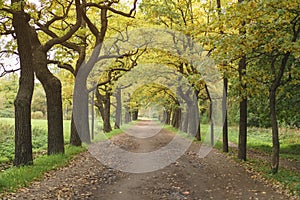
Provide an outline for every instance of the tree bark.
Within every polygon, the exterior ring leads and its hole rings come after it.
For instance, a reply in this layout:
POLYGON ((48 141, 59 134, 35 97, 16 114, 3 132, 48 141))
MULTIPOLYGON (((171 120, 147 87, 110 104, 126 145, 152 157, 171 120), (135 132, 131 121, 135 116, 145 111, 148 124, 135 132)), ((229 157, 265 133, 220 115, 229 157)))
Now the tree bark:
MULTIPOLYGON (((15 150, 14 165, 19 166, 33 164, 32 147, 31 115, 31 105, 32 97, 34 86, 34 76, 32 62, 33 57, 32 57, 31 32, 31 28, 29 24, 29 16, 21 10, 22 11, 16 11, 13 15, 13 25, 17 39, 18 50, 20 61, 20 65, 21 69, 18 93, 14 102, 15 110, 15 150)), ((12 0, 12 4, 20 2, 12 0)))
POLYGON ((171 113, 169 109, 165 109, 164 112, 164 119, 163 120, 165 124, 170 125, 171 121, 171 113))
MULTIPOLYGON (((279 138, 279 134, 277 118, 276 111, 276 92, 278 88, 281 84, 282 77, 283 77, 286 66, 291 53, 290 52, 286 52, 281 61, 281 64, 278 70, 278 74, 275 74, 275 67, 276 57, 271 63, 271 70, 275 78, 270 88, 269 93, 269 97, 270 115, 272 126, 272 141, 273 145, 272 150, 272 171, 274 174, 278 172, 279 164, 280 147, 279 138)), ((292 41, 293 42, 295 42, 300 32, 300 25, 295 33, 294 31, 294 37, 292 41)))
POLYGON ((213 115, 212 111, 213 113, 213 104, 212 99, 209 92, 207 85, 205 85, 205 89, 208 96, 209 102, 210 100, 209 109, 209 117, 208 115, 210 126, 210 145, 213 146, 214 146, 215 143, 214 138, 215 137, 214 134, 214 124, 212 116, 213 115))
POLYGON ((224 94, 223 101, 224 99, 223 105, 223 109, 222 109, 224 113, 223 114, 224 119, 223 132, 223 152, 229 152, 228 139, 228 127, 227 110, 227 98, 228 84, 228 80, 225 76, 224 78, 224 94))
POLYGON ((196 131, 196 136, 195 136, 197 141, 201 141, 201 132, 200 127, 201 129, 200 119, 200 115, 198 101, 196 103, 195 113, 196 112, 195 114, 197 118, 197 123, 199 124, 195 124, 196 128, 197 128, 196 131))
POLYGON ((196 137, 198 127, 197 120, 197 114, 199 114, 199 112, 197 112, 198 108, 198 107, 197 103, 193 102, 189 104, 190 108, 189 109, 189 118, 188 133, 192 136, 196 137))
POLYGON ((128 110, 130 110, 128 105, 125 105, 125 117, 124 121, 126 125, 127 123, 131 122, 131 120, 130 111, 128 110))
POLYGON ((246 161, 247 143, 247 96, 243 94, 243 91, 246 92, 246 83, 243 83, 243 79, 245 78, 246 72, 246 56, 243 56, 240 61, 239 64, 239 70, 238 68, 239 74, 239 79, 241 83, 242 89, 241 94, 240 111, 239 133, 238 150, 238 157, 241 161, 242 160, 246 161))
POLYGON ((117 88, 116 91, 116 96, 115 94, 116 100, 116 107, 115 122, 114 128, 117 129, 119 129, 121 125, 122 113, 122 103, 121 99, 122 99, 121 93, 121 89, 119 88, 117 88))
POLYGON ((70 144, 74 146, 81 146, 82 144, 82 142, 77 130, 75 122, 73 117, 73 113, 72 115, 71 121, 70 134, 70 144))
POLYGON ((110 111, 111 101, 110 96, 111 96, 109 92, 107 91, 105 95, 104 113, 104 132, 108 132, 112 131, 112 129, 110 121, 110 111))
MULTIPOLYGON (((239 62, 238 67, 239 79, 241 86, 242 91, 240 91, 241 96, 240 109, 239 133, 238 150, 238 159, 246 161, 247 145, 247 96, 246 91, 247 87, 245 82, 244 84, 244 80, 246 75, 246 55, 242 55, 242 57, 239 62), (245 92, 245 94, 242 93, 245 92)), ((244 30, 245 22, 242 22, 242 26, 239 31, 240 35, 245 35, 246 31, 244 30)), ((245 0, 238 0, 238 3, 241 3, 245 0)))
MULTIPOLYGON (((74 146, 80 146, 82 145, 82 141, 78 132, 73 116, 73 110, 72 113, 71 123, 70 132, 70 144, 74 146)), ((76 63, 76 67, 74 72, 73 74, 76 79, 77 75, 77 74, 81 67, 81 66, 85 60, 86 56, 86 46, 84 45, 80 47, 79 46, 78 54, 79 52, 79 57, 76 63)), ((86 37, 83 41, 83 43, 86 43, 86 37)), ((85 27, 85 25, 82 26, 85 27)))
POLYGON ((135 120, 133 121, 138 120, 138 109, 134 109, 136 110, 131 111, 131 116, 132 120, 135 120))
POLYGON ((48 133, 48 155, 53 154, 60 153, 64 153, 64 148, 63 125, 63 114, 62 103, 61 84, 60 80, 53 75, 49 70, 47 64, 47 52, 42 51, 41 48, 42 47, 36 35, 35 34, 34 41, 35 39, 34 58, 34 64, 35 68, 34 70, 39 81, 41 82, 46 94, 47 102, 47 111, 48 133))
POLYGON ((278 172, 279 164, 280 146, 279 139, 279 135, 277 119, 276 114, 276 88, 275 90, 271 89, 270 94, 269 107, 270 105, 270 114, 272 125, 272 140, 273 144, 272 151, 272 171, 273 173, 277 173, 278 172))
MULTIPOLYGON (((90 135, 88 113, 89 115, 88 108, 88 92, 86 88, 86 84, 83 83, 82 80, 78 81, 79 80, 78 78, 76 82, 75 80, 75 88, 73 96, 73 104, 74 102, 73 109, 73 118, 75 123, 76 121, 76 126, 77 132, 80 137, 81 141, 87 143, 87 144, 91 143, 91 140, 90 135), (74 113, 76 113, 76 120, 74 114, 74 113)), ((76 137, 76 139, 79 139, 74 135, 70 137, 76 137)))
POLYGON ((181 108, 177 107, 179 108, 175 108, 173 112, 172 121, 172 126, 175 128, 179 129, 181 122, 181 117, 182 113, 181 112, 181 108))
POLYGON ((96 96, 97 100, 95 105, 96 105, 100 112, 103 122, 103 130, 106 134, 107 133, 113 130, 112 129, 110 122, 110 94, 107 90, 105 93, 105 95, 101 95, 99 91, 97 89, 96 91, 96 96))
POLYGON ((182 127, 182 131, 186 133, 188 132, 188 128, 189 118, 189 111, 190 113, 189 108, 188 106, 187 109, 185 113, 184 114, 184 118, 182 127))

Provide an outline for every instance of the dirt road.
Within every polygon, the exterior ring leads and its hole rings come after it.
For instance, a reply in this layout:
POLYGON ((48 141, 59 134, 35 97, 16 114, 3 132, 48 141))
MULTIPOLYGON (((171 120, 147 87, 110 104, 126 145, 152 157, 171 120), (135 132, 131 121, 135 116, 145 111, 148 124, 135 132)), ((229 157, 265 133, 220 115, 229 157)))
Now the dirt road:
MULTIPOLYGON (((278 193, 270 186, 268 186, 254 178, 253 174, 247 171, 237 163, 216 150, 211 151, 205 158, 200 159, 197 154, 201 145, 193 142, 188 150, 177 160, 166 167, 158 170, 146 173, 134 173, 122 172, 109 167, 102 164, 88 152, 84 152, 71 162, 69 166, 47 174, 45 179, 39 182, 35 182, 27 188, 20 189, 17 193, 10 194, 2 199, 77 199, 122 200, 180 200, 187 199, 192 200, 209 199, 226 200, 239 199, 243 200, 248 199, 263 199, 267 200, 274 199, 289 199, 289 197, 278 193)), ((130 134, 122 134, 113 138, 111 142, 124 150, 139 153, 151 152, 160 149, 171 141, 175 135, 163 129, 151 137, 145 138, 150 134, 154 134, 156 129, 155 124, 148 121, 141 121, 134 127, 126 131, 130 134)))

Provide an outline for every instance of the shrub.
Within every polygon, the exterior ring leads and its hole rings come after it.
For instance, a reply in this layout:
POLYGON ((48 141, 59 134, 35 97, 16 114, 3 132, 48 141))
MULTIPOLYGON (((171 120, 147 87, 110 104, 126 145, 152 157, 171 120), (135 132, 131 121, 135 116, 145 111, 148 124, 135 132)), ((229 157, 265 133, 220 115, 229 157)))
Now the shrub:
POLYGON ((0 117, 7 118, 13 118, 14 116, 14 110, 12 109, 1 109, 0 112, 0 117))
POLYGON ((32 119, 43 119, 44 117, 44 116, 43 112, 39 111, 34 111, 36 112, 32 112, 31 115, 32 119))

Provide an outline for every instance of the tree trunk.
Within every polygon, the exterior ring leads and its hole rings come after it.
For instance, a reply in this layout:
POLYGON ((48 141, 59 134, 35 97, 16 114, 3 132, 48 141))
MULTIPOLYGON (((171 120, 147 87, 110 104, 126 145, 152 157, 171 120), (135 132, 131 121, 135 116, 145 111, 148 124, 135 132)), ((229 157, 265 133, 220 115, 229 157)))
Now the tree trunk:
POLYGON ((189 135, 196 137, 197 129, 198 129, 197 118, 197 114, 200 112, 197 112, 198 108, 197 104, 194 102, 192 103, 190 103, 189 114, 189 120, 188 131, 189 135))
POLYGON ((244 91, 246 94, 246 83, 243 83, 246 73, 246 56, 243 56, 240 61, 239 64, 239 70, 238 68, 239 74, 239 78, 241 85, 242 89, 241 93, 241 97, 242 99, 240 103, 240 113, 239 132, 238 151, 238 157, 241 161, 242 160, 246 161, 246 157, 247 137, 247 97, 244 93, 243 95, 244 91))
POLYGON ((95 105, 95 91, 92 92, 91 103, 91 109, 90 107, 91 111, 91 119, 92 117, 91 122, 91 138, 93 141, 94 137, 95 132, 94 131, 95 127, 95 123, 94 125, 95 121, 95 115, 94 111, 95 105))
POLYGON ((75 123, 74 126, 76 129, 78 134, 77 136, 73 133, 75 135, 71 135, 71 138, 74 138, 74 141, 79 139, 83 142, 87 143, 87 144, 91 143, 90 132, 89 127, 89 123, 88 113, 89 115, 88 108, 88 91, 87 91, 85 82, 78 78, 76 82, 75 80, 75 88, 73 96, 73 118, 75 123), (80 138, 76 137, 79 136, 80 138))
POLYGON ((77 130, 73 116, 73 115, 72 113, 71 123, 70 138, 70 144, 74 146, 81 146, 82 144, 82 142, 77 130))
POLYGON ((201 141, 201 132, 200 127, 201 129, 200 120, 200 115, 198 101, 196 103, 195 113, 196 111, 195 115, 197 116, 195 116, 197 120, 197 123, 195 124, 197 128, 196 131, 196 136, 195 136, 197 140, 197 141, 201 141))
POLYGON ((279 135, 277 119, 276 112, 276 90, 271 90, 270 93, 270 101, 269 99, 270 107, 270 114, 272 125, 272 140, 273 144, 272 153, 272 171, 273 173, 277 173, 278 172, 279 164, 280 145, 279 140, 279 135))
POLYGON ((106 90, 104 105, 104 119, 103 117, 104 123, 104 132, 108 132, 112 131, 112 128, 110 122, 110 108, 111 104, 110 97, 110 93, 107 91, 106 90))
POLYGON ((35 65, 35 69, 36 75, 38 79, 42 84, 46 94, 47 104, 47 111, 48 133, 48 155, 53 154, 60 153, 64 153, 64 148, 63 125, 63 114, 62 103, 61 84, 60 80, 53 75, 49 70, 47 66, 47 54, 39 49, 41 47, 36 47, 34 55, 35 65))
POLYGON ((181 108, 177 107, 179 108, 175 108, 173 112, 172 122, 172 126, 177 129, 179 129, 181 122, 181 117, 182 113, 181 112, 181 108))
POLYGON ((122 104, 121 97, 122 99, 121 94, 121 89, 117 88, 116 91, 116 109, 115 120, 115 124, 114 128, 117 129, 119 129, 121 125, 122 113, 122 104))
POLYGON ((128 105, 125 105, 125 118, 124 121, 126 125, 128 123, 131 122, 130 110, 128 105))
POLYGON ((209 97, 210 98, 209 113, 210 130, 210 138, 211 136, 210 141, 210 145, 213 146, 214 146, 215 142, 214 136, 215 138, 214 131, 214 122, 212 117, 213 107, 212 108, 213 104, 211 98, 209 97))
POLYGON ((213 104, 212 99, 209 92, 207 85, 205 85, 205 89, 208 96, 209 102, 210 100, 209 109, 209 117, 208 115, 210 126, 210 145, 213 146, 214 146, 215 143, 214 138, 215 137, 214 134, 214 124, 212 116, 213 115, 212 111, 213 113, 213 106, 212 108, 213 104))
POLYGON ((131 112, 132 120, 135 120, 133 121, 138 120, 138 110, 136 109, 131 112))
POLYGON ((96 91, 96 95, 97 101, 95 105, 96 105, 100 112, 103 122, 103 131, 106 133, 111 131, 112 130, 110 122, 110 94, 107 90, 105 94, 106 95, 101 95, 99 91, 97 89, 96 91))
MULTIPOLYGON (((13 25, 17 39, 18 50, 20 61, 21 72, 20 73, 19 89, 14 103, 15 109, 15 150, 14 165, 17 166, 33 164, 32 147, 31 115, 31 103, 34 86, 34 76, 32 62, 32 48, 30 37, 31 39, 31 28, 29 24, 28 24, 30 17, 22 11, 18 11, 13 14, 13 25)), ((21 1, 12 1, 12 4, 17 2, 21 1)))
POLYGON ((228 80, 225 76, 224 78, 224 94, 223 101, 224 99, 223 105, 223 109, 222 109, 224 113, 223 115, 224 119, 223 132, 223 152, 229 152, 228 139, 228 127, 227 110, 227 98, 228 84, 228 80))
POLYGON ((182 131, 186 133, 188 132, 188 128, 189 118, 189 111, 190 113, 189 108, 188 106, 187 109, 185 113, 184 114, 185 117, 184 118, 182 127, 182 131))
POLYGON ((166 109, 164 111, 164 118, 163 122, 168 125, 170 125, 171 121, 171 114, 170 110, 166 109))

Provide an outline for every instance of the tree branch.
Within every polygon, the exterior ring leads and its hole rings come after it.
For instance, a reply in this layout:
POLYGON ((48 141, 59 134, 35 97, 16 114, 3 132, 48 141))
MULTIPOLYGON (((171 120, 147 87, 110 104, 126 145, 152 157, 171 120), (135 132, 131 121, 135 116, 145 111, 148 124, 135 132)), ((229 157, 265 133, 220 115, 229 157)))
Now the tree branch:
POLYGON ((75 71, 73 67, 72 66, 72 65, 60 62, 61 61, 52 60, 48 60, 48 63, 46 64, 55 64, 60 68, 65 69, 72 73, 74 76, 75 72, 75 71))

